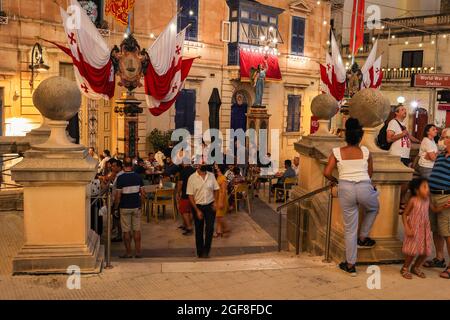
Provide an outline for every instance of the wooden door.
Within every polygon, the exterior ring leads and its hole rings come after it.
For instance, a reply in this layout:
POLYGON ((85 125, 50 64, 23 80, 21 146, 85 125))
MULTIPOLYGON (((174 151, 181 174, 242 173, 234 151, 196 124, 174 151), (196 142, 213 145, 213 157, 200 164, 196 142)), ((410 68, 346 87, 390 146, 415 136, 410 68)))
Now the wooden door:
POLYGON ((426 109, 422 108, 418 108, 415 113, 414 117, 413 128, 413 136, 420 140, 423 138, 423 134, 425 126, 428 124, 428 113, 426 109))

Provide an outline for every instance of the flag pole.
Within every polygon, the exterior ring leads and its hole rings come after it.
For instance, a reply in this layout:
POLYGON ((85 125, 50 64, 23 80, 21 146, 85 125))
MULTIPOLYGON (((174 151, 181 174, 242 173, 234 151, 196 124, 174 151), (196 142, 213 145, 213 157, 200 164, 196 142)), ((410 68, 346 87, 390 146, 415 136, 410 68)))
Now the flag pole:
POLYGON ((355 18, 353 22, 354 23, 353 34, 353 38, 352 55, 352 65, 351 63, 352 67, 355 61, 355 53, 356 39, 356 35, 357 21, 359 14, 359 0, 356 0, 356 7, 355 18))

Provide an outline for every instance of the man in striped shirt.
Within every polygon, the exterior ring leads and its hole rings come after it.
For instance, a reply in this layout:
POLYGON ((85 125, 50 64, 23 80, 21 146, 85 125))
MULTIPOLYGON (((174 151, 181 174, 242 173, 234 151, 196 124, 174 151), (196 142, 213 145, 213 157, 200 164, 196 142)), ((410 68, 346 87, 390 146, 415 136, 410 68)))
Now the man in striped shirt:
POLYGON ((120 217, 124 243, 126 250, 126 254, 119 257, 124 258, 131 258, 131 231, 133 231, 133 235, 135 246, 135 258, 141 258, 141 228, 140 224, 141 218, 141 200, 145 199, 146 195, 143 187, 144 185, 142 178, 133 171, 133 163, 131 158, 128 157, 124 159, 123 164, 124 170, 123 174, 117 177, 116 188, 116 192, 114 206, 117 211, 120 207, 120 217))
MULTIPOLYGON (((437 157, 429 179, 429 184, 432 200, 435 205, 443 205, 450 203, 450 128, 448 128, 443 131, 442 137, 446 148, 444 152, 437 157)), ((433 260, 425 262, 424 266, 431 267, 445 267, 444 251, 445 241, 450 255, 450 209, 448 206, 445 210, 439 213, 432 213, 430 210, 430 220, 433 233, 433 238, 436 250, 436 256, 433 260)), ((450 278, 450 272, 448 268, 440 275, 444 278, 450 278)))

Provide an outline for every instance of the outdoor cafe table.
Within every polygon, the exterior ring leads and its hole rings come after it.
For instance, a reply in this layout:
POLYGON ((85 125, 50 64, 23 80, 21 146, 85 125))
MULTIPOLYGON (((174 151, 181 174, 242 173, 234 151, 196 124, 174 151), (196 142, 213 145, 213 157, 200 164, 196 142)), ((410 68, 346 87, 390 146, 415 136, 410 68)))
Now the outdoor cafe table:
POLYGON ((269 184, 268 197, 268 201, 270 204, 271 200, 271 194, 272 184, 272 180, 280 178, 276 175, 275 174, 263 175, 265 174, 258 176, 258 179, 264 179, 268 180, 269 184))

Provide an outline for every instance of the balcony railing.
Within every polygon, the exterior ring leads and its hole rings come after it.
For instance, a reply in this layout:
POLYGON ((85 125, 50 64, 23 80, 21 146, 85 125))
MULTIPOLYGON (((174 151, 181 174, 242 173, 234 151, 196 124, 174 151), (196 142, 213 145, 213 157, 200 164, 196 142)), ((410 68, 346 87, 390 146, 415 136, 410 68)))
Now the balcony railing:
MULTIPOLYGON (((368 43, 370 44, 364 44, 358 52, 358 54, 365 54, 369 53, 372 48, 372 44, 368 43)), ((343 56, 351 55, 351 51, 352 51, 349 45, 344 45, 343 44, 342 49, 343 56)))
POLYGON ((413 74, 430 73, 435 73, 435 71, 434 67, 422 67, 424 68, 418 67, 420 68, 383 68, 383 78, 385 81, 394 80, 406 80, 411 79, 411 78, 413 74))

